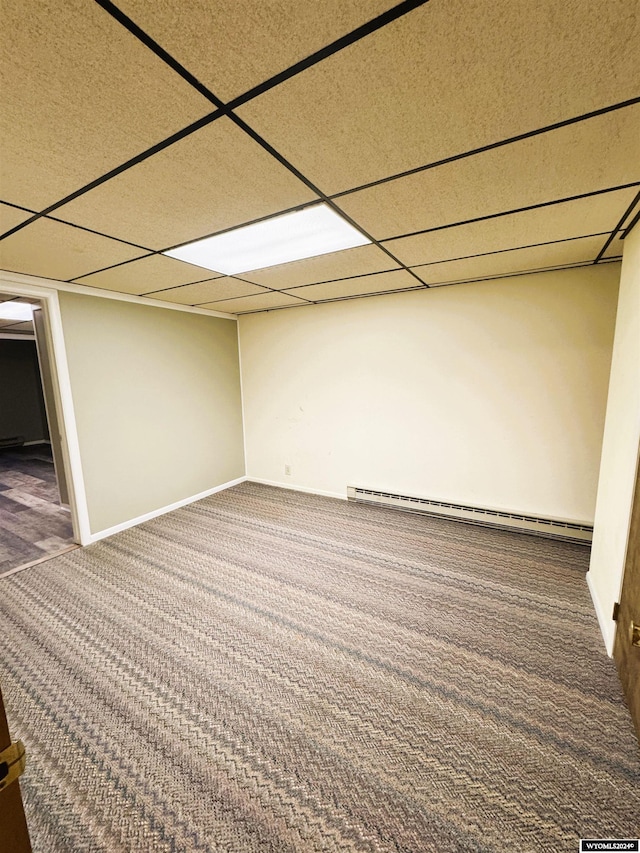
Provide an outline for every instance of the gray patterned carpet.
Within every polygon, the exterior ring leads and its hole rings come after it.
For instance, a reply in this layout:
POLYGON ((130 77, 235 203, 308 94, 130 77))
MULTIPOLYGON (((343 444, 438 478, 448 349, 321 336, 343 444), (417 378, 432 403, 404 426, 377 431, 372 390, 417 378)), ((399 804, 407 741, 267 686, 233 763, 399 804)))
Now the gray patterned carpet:
POLYGON ((579 837, 637 837, 640 829, 640 754, 612 663, 604 653, 585 582, 588 548, 244 483, 236 488, 1 581, 2 629, 0 672, 14 736, 25 740, 29 761, 22 788, 35 851, 213 851, 293 853, 308 851, 577 851, 579 837))

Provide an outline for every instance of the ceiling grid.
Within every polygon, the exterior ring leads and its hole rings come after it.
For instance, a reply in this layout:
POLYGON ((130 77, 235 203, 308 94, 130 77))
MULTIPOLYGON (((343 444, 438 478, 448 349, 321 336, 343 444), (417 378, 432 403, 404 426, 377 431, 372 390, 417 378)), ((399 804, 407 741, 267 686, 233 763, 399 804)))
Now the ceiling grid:
POLYGON ((640 74, 633 47, 640 33, 637 12, 622 0, 531 4, 522 0, 452 0, 447 4, 423 0, 329 0, 321 5, 309 0, 221 0, 214 8, 195 0, 68 0, 63 13, 47 0, 5 0, 2 45, 2 176, 0 188, 0 268, 225 313, 261 311, 615 261, 640 211, 640 74), (163 251, 323 202, 370 239, 369 245, 229 277, 163 255, 163 251))

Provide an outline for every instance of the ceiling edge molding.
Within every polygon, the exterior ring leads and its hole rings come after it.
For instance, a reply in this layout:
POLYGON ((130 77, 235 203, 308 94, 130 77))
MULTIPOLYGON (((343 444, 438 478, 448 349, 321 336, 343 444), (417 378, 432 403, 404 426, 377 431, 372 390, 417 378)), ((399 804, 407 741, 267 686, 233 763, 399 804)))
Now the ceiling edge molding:
POLYGON ((35 341, 35 335, 31 334, 24 334, 4 332, 0 331, 0 340, 22 340, 35 341))
POLYGON ((133 303, 166 310, 172 310, 237 321, 237 315, 173 303, 164 302, 146 297, 129 294, 82 285, 17 273, 0 270, 0 281, 5 289, 11 290, 11 283, 29 287, 44 288, 48 291, 52 290, 63 291, 102 298, 133 303))

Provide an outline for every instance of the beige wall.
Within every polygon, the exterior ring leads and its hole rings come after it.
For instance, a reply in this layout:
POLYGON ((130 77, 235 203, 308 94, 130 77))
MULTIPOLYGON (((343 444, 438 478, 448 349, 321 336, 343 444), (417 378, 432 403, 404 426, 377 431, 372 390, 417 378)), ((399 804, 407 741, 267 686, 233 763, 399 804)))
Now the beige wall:
POLYGON ((59 297, 91 529, 94 534, 244 475, 241 405, 236 321, 89 296, 60 292, 59 297))
POLYGON ((441 288, 249 315, 240 318, 248 477, 345 496, 348 484, 578 520, 593 520, 620 266, 612 264, 441 288), (284 465, 291 465, 291 476, 284 475, 284 465))
POLYGON ((616 624, 611 619, 613 604, 618 600, 624 568, 640 440, 640 227, 636 227, 625 240, 613 355, 603 443, 592 552, 588 579, 608 651, 612 652, 616 624))

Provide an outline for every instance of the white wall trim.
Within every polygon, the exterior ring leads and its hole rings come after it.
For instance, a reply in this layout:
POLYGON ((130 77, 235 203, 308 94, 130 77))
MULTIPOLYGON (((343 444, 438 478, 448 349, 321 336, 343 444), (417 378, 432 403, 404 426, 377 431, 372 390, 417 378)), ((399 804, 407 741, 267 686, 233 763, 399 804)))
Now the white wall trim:
POLYGON ((633 477, 629 509, 628 521, 626 528, 624 540, 625 542, 624 553, 622 563, 622 570, 620 573, 618 590, 615 596, 615 601, 620 601, 622 594, 627 564, 629 556, 629 548, 631 532, 631 525, 635 496, 635 487, 636 481, 640 475, 640 442, 639 440, 635 469, 635 473, 633 477))
POLYGON ((346 489, 344 493, 328 491, 280 482, 246 476, 246 481, 264 485, 271 486, 288 490, 334 498, 347 501, 346 489))
POLYGON ((0 270, 0 282, 7 282, 12 285, 22 284, 26 286, 35 286, 103 298, 140 304, 152 307, 198 314, 210 317, 218 317, 237 321, 237 315, 215 311, 153 299, 147 297, 107 290, 90 286, 37 277, 28 275, 8 272, 0 270))
POLYGON ((58 407, 63 454, 68 470, 71 512, 77 539, 81 545, 85 544, 90 532, 89 516, 80 449, 63 328, 57 291, 53 291, 47 296, 41 299, 42 308, 49 335, 49 340, 52 352, 52 367, 54 394, 58 407))
POLYGON ((35 335, 31 334, 25 334, 4 332, 0 332, 0 340, 20 340, 35 341, 35 335))
POLYGON ((222 491, 245 482, 247 478, 243 476, 233 480, 211 488, 195 495, 183 499, 140 516, 118 524, 114 526, 98 532, 90 534, 86 543, 82 544, 90 544, 98 541, 157 517, 198 501, 218 492, 222 491))
POLYGON ((248 470, 247 443, 246 439, 245 418, 244 393, 243 386, 242 363, 240 332, 240 323, 237 321, 237 335, 238 357, 239 376, 240 382, 241 406, 242 431, 245 475, 247 474, 248 470))
POLYGON ((57 282, 0 271, 0 279, 3 283, 3 289, 13 294, 37 299, 41 303, 47 335, 47 344, 51 361, 53 388, 61 435, 61 442, 70 495, 70 506, 75 540, 82 545, 86 544, 90 535, 89 517, 71 387, 58 295, 57 282))
POLYGON ((616 627, 616 623, 608 616, 606 616, 601 602, 599 598, 595 587, 591 580, 590 573, 586 572, 586 579, 604 642, 607 653, 612 658, 616 627))

